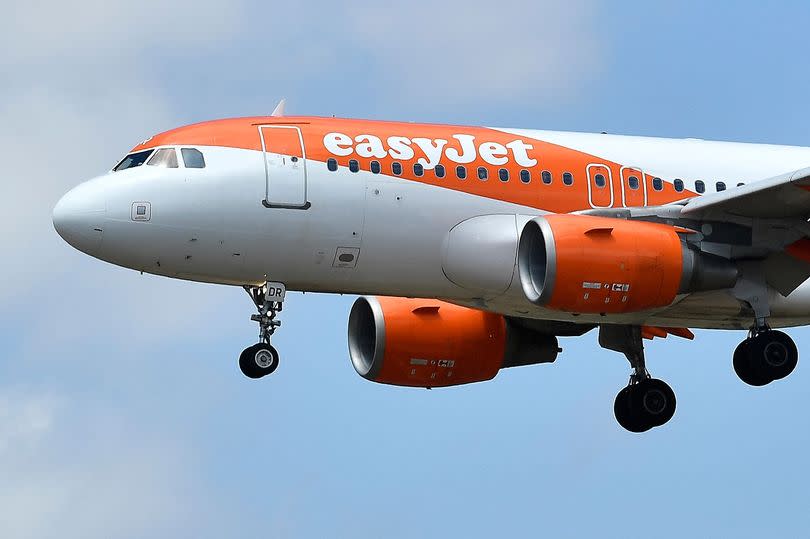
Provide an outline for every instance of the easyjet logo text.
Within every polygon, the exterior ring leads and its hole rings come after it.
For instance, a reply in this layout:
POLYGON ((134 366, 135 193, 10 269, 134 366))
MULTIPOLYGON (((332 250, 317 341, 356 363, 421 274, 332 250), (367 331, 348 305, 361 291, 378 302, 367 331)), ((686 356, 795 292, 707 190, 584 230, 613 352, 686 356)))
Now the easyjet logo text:
POLYGON ((521 167, 532 167, 537 165, 537 160, 530 157, 528 152, 534 148, 522 140, 515 140, 506 144, 488 141, 477 142, 475 135, 455 134, 451 136, 452 140, 397 136, 391 136, 384 140, 374 135, 362 134, 353 138, 345 133, 332 132, 325 135, 323 141, 324 147, 333 155, 344 157, 355 154, 360 157, 381 159, 389 156, 394 159, 408 161, 418 156, 417 162, 428 170, 433 169, 441 160, 443 156, 453 163, 460 164, 472 163, 479 157, 485 162, 494 166, 506 165, 511 159, 521 167))

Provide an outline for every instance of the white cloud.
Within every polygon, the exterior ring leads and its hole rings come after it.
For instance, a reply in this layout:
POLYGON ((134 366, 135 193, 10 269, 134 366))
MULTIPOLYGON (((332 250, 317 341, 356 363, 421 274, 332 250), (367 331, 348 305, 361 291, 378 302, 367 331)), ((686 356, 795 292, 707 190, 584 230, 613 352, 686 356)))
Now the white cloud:
POLYGON ((4 51, 2 63, 15 64, 21 67, 30 67, 38 63, 47 63, 50 69, 70 73, 75 67, 100 66, 109 62, 109 80, 141 70, 148 71, 151 62, 149 57, 141 57, 135 65, 128 62, 147 50, 174 56, 178 50, 186 50, 190 47, 211 47, 220 39, 230 36, 243 16, 243 2, 197 2, 193 0, 178 0, 171 2, 156 0, 145 0, 135 3, 119 0, 79 0, 71 2, 32 0, 15 4, 13 11, 0 20, 0 46, 4 51))
POLYGON ((4 279, 0 284, 0 306, 27 294, 31 288, 53 276, 55 266, 64 267, 72 259, 51 227, 51 210, 60 196, 77 183, 105 171, 127 150, 151 134, 179 123, 160 77, 165 69, 191 51, 203 52, 237 31, 243 4, 238 2, 203 5, 189 0, 168 3, 152 0, 139 3, 81 0, 77 2, 33 1, 18 4, 10 17, 0 18, 0 70, 10 75, 0 88, 0 145, 4 152, 3 180, 0 184, 0 198, 5 204, 0 216, 0 242, 4 249, 4 279))
POLYGON ((274 7, 265 7, 267 13, 256 19, 269 21, 270 28, 264 40, 257 43, 257 55, 266 59, 270 65, 282 65, 285 72, 314 76, 320 73, 334 73, 335 79, 349 91, 375 89, 381 100, 411 99, 443 104, 504 103, 529 99, 566 103, 598 73, 603 62, 598 0, 504 0, 498 3, 460 0, 445 1, 415 0, 405 3, 389 3, 372 0, 354 0, 325 6, 309 2, 284 17, 273 17, 274 7))
POLYGON ((72 399, 39 394, 32 390, 15 389, 10 391, 0 390, 0 486, 0 538, 43 538, 57 536, 67 538, 139 537, 171 534, 172 530, 181 529, 192 535, 197 528, 193 516, 207 504, 207 496, 201 492, 195 474, 193 452, 175 436, 154 432, 116 411, 109 411, 72 399))
POLYGON ((567 91, 574 89, 598 67, 599 51, 596 41, 598 27, 592 0, 542 0, 533 2, 506 0, 496 3, 484 2, 416 0, 397 9, 388 4, 370 1, 352 4, 346 15, 356 33, 381 64, 381 73, 408 93, 467 102, 487 97, 497 101, 533 96, 565 101, 567 91))
POLYGON ((29 447, 36 444, 50 431, 57 402, 53 397, 45 395, 28 396, 18 390, 0 392, 0 462, 5 459, 10 450, 21 447, 29 447))
POLYGON ((195 533, 193 513, 206 503, 206 494, 198 487, 195 466, 182 432, 162 432, 134 410, 101 405, 91 397, 97 389, 47 378, 60 360, 102 363, 110 359, 96 349, 96 341, 119 341, 135 328, 148 332, 149 339, 195 332, 195 324, 211 314, 217 294, 196 296, 192 285, 170 288, 160 283, 134 301, 132 295, 139 292, 134 273, 122 272, 83 256, 64 244, 51 227, 51 210, 58 198, 72 186, 107 169, 117 158, 144 137, 180 123, 162 77, 168 68, 188 54, 203 52, 238 31, 241 2, 204 5, 188 0, 167 3, 151 0, 135 4, 118 0, 110 2, 21 2, 0 19, 0 79, 0 147, 4 155, 0 192, 0 244, 3 250, 0 289, 0 315, 29 320, 6 346, 3 367, 16 374, 45 373, 36 389, 11 388, 5 382, 0 389, 0 537, 108 537, 174 535, 172 528, 195 533), (187 311, 162 309, 157 297, 173 296, 187 311))

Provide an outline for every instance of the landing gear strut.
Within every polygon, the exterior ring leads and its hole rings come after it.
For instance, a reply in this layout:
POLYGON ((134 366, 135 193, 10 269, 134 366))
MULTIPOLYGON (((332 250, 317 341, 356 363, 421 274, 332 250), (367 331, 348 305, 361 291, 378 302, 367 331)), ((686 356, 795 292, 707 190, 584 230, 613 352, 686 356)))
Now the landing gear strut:
POLYGON ((753 312, 753 325, 749 332, 748 338, 738 345, 733 356, 734 370, 742 381, 753 386, 762 386, 786 377, 795 369, 798 361, 798 350, 793 340, 785 333, 770 329, 767 324, 767 320, 771 313, 769 300, 770 296, 761 265, 751 262, 746 265, 741 265, 743 273, 733 291, 737 298, 747 303, 753 312))
POLYGON ((640 327, 636 326, 600 325, 599 342, 602 347, 625 354, 633 370, 628 385, 618 393, 614 403, 614 413, 617 420, 622 427, 631 432, 640 433, 665 424, 673 417, 676 407, 676 399, 673 390, 663 381, 652 378, 646 368, 640 327))
POLYGON ((253 379, 257 379, 273 373, 279 365, 279 355, 276 349, 270 344, 272 336, 282 321, 276 320, 277 314, 282 311, 286 289, 282 283, 266 283, 260 286, 245 286, 244 288, 250 296, 258 310, 258 314, 252 315, 251 320, 259 323, 259 343, 247 348, 239 355, 239 366, 244 375, 253 379))
POLYGON ((793 340, 785 333, 769 329, 766 325, 759 328, 752 328, 747 339, 740 343, 734 352, 733 361, 734 370, 742 381, 753 386, 763 386, 777 380, 787 377, 796 367, 798 360, 798 350, 793 340))

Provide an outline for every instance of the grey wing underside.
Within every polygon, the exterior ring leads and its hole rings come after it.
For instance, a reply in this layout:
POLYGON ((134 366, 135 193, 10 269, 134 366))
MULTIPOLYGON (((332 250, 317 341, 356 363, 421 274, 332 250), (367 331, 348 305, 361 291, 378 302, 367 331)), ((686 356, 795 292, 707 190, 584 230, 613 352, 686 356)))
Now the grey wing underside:
POLYGON ((681 208, 681 215, 686 218, 710 218, 717 216, 728 215, 756 219, 807 219, 810 215, 810 167, 787 173, 720 192, 689 199, 681 208))

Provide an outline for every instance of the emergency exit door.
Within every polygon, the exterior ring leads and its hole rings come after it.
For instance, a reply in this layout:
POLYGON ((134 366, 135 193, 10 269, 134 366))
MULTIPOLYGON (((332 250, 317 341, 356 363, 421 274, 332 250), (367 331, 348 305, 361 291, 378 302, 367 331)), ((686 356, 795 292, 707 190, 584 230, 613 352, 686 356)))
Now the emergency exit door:
POLYGON ((589 202, 592 208, 608 208, 613 206, 614 200, 612 174, 610 168, 604 165, 598 164, 592 164, 587 166, 588 182, 588 188, 589 202))
POLYGON ((622 191, 622 205, 625 207, 635 207, 646 206, 647 202, 647 189, 644 172, 640 168, 630 167, 624 167, 621 169, 622 191))
POLYGON ((311 206, 307 198, 307 181, 306 156, 302 133, 299 127, 286 125, 266 125, 259 128, 264 159, 265 185, 266 184, 264 206, 271 208, 307 209, 311 206))

